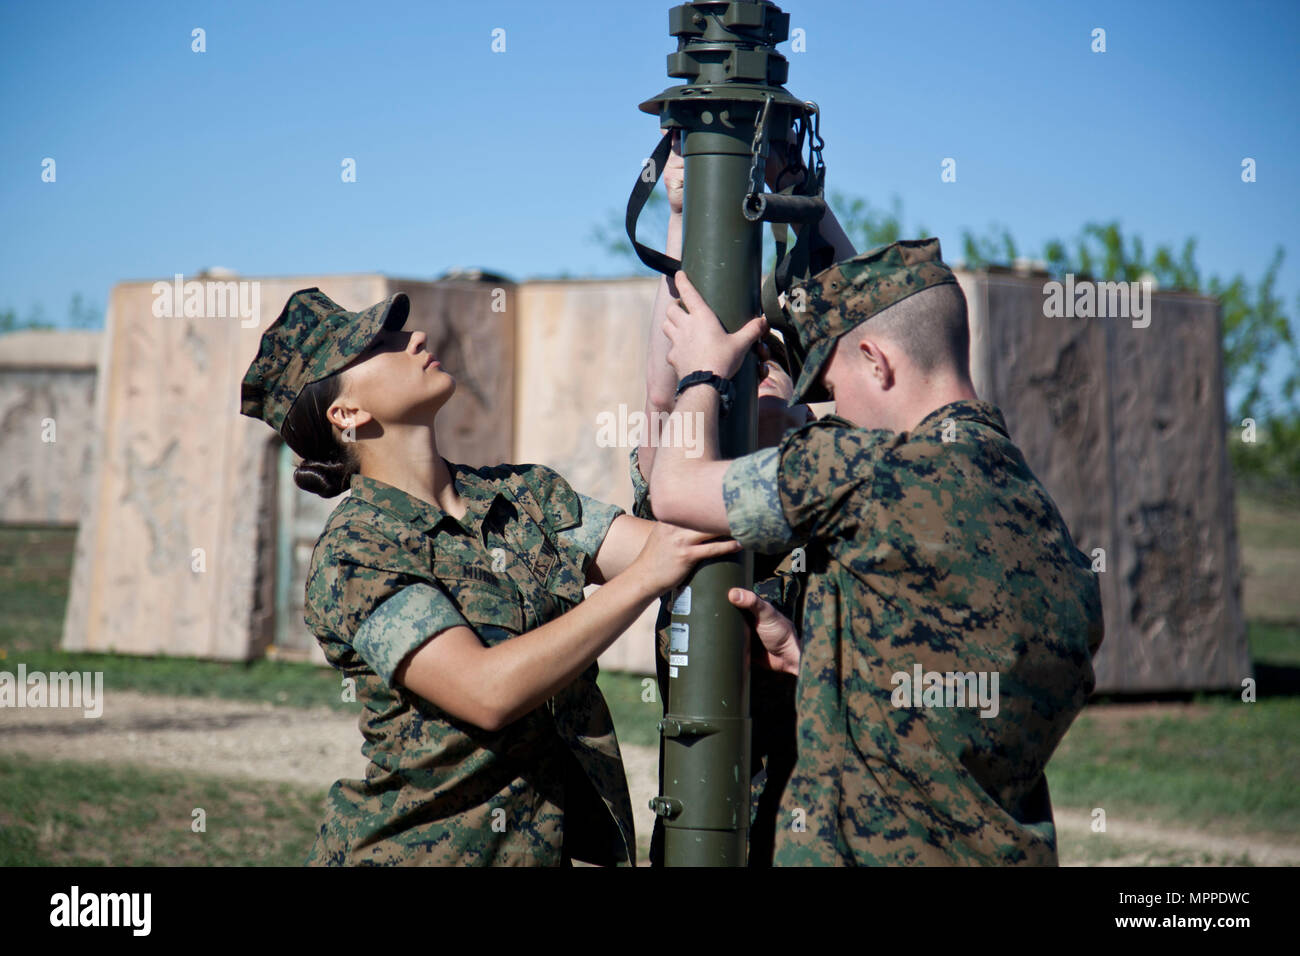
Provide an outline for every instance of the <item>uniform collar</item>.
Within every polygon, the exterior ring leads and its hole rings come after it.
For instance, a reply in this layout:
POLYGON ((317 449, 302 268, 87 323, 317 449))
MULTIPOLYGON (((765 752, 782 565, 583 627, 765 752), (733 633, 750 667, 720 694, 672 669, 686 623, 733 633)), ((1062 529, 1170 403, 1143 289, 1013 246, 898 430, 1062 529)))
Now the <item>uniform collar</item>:
MULTIPOLYGON (((355 473, 350 480, 351 497, 368 503, 425 532, 433 531, 442 520, 457 521, 451 515, 436 505, 380 480, 355 473)), ((461 526, 482 536, 482 524, 499 492, 494 484, 476 474, 471 469, 445 460, 450 472, 453 483, 468 509, 463 519, 458 522, 461 526)))
POLYGON ((999 408, 991 403, 981 400, 961 400, 943 405, 936 409, 923 418, 908 434, 913 436, 941 429, 947 419, 976 421, 991 427, 1010 438, 1005 420, 999 408))

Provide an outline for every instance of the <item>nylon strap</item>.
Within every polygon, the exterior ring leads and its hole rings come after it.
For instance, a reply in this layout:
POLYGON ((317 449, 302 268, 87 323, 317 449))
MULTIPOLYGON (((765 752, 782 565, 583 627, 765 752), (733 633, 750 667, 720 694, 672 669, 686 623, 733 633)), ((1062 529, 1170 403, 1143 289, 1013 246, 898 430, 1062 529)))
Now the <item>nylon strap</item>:
POLYGON ((669 128, 649 159, 655 174, 652 180, 646 179, 644 166, 628 200, 625 222, 627 234, 638 257, 646 266, 671 278, 681 267, 681 261, 644 245, 636 238, 636 225, 643 207, 659 182, 671 149, 673 131, 669 128))

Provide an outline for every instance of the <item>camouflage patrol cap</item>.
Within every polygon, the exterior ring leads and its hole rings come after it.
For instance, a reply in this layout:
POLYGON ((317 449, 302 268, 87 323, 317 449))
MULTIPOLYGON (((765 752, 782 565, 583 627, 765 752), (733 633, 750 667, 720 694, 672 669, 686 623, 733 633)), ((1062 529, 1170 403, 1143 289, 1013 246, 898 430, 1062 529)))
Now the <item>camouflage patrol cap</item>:
POLYGON ((409 315, 409 297, 400 292, 360 312, 348 312, 315 287, 293 293, 279 316, 263 333, 258 354, 249 367, 241 383, 241 414, 263 420, 279 432, 294 402, 305 387, 342 369, 365 351, 383 329, 401 329, 409 315))
POLYGON ((798 295, 795 290, 803 289, 804 308, 791 314, 806 356, 790 405, 822 400, 826 394, 818 384, 818 379, 839 338, 874 315, 916 293, 937 285, 956 282, 955 274, 942 262, 939 239, 902 240, 878 247, 833 265, 809 278, 792 283, 790 297, 798 295))

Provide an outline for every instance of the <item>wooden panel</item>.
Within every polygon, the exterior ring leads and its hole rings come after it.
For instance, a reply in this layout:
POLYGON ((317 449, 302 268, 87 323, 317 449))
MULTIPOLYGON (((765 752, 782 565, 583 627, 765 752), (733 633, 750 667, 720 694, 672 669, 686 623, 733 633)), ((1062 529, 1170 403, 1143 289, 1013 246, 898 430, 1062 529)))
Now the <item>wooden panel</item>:
POLYGON ((1151 692, 1238 687, 1251 668, 1241 610, 1231 481, 1222 428, 1224 402, 1217 303, 1209 298, 1165 293, 1154 295, 1150 327, 1136 329, 1128 318, 1048 318, 1043 313, 1043 278, 980 274, 974 284, 980 309, 973 317, 973 364, 980 395, 1001 406, 1014 439, 1060 508, 1080 550, 1105 549, 1106 571, 1099 576, 1108 633, 1095 662, 1099 692, 1151 692))
MULTIPOLYGON (((576 490, 631 511, 632 499, 627 444, 602 447, 598 442, 598 415, 614 417, 643 411, 645 399, 645 355, 657 278, 595 281, 523 283, 518 289, 519 303, 515 461, 546 464, 556 469, 576 490)), ((602 668, 654 674, 654 619, 657 601, 599 658, 602 668)))
POLYGON ((1232 484, 1226 457, 1218 308, 1212 299, 1157 294, 1149 328, 1135 328, 1128 322, 1107 321, 1116 489, 1115 546, 1110 572, 1119 584, 1117 616, 1123 623, 1120 639, 1097 669, 1108 690, 1147 691, 1237 688, 1251 672, 1240 598, 1232 484))
POLYGON ((273 624, 275 503, 274 448, 267 425, 239 414, 239 382, 257 350, 262 329, 271 323, 294 290, 317 285, 346 307, 360 308, 384 297, 383 277, 255 279, 261 306, 258 322, 245 326, 239 317, 155 317, 153 283, 125 283, 112 290, 108 313, 106 356, 97 394, 95 465, 80 526, 63 642, 67 649, 234 659, 256 656, 270 639, 273 624))

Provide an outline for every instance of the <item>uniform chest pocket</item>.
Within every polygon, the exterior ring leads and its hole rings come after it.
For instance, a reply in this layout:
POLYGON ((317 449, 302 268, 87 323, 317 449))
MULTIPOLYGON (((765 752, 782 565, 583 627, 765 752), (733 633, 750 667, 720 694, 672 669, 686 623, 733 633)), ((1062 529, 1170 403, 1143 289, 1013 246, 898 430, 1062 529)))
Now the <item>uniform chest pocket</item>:
POLYGON ((484 642, 490 646, 524 632, 524 613, 518 593, 512 586, 493 580, 487 580, 488 575, 476 567, 448 562, 435 562, 433 570, 438 582, 452 599, 462 615, 474 628, 484 642))

